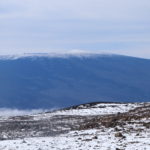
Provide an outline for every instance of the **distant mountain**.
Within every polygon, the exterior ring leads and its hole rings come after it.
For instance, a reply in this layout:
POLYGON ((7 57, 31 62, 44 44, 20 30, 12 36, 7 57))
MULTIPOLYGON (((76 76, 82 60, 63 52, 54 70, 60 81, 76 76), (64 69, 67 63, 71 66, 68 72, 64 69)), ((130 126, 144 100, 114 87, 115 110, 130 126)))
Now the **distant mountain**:
POLYGON ((133 102, 150 101, 150 60, 116 55, 102 55, 80 56, 75 56, 55 57, 57 56, 49 57, 46 55, 39 56, 38 54, 34 56, 18 57, 0 57, 0 107, 15 108, 24 109, 37 108, 41 108, 64 107, 84 103, 98 101, 102 101, 129 102, 133 102))

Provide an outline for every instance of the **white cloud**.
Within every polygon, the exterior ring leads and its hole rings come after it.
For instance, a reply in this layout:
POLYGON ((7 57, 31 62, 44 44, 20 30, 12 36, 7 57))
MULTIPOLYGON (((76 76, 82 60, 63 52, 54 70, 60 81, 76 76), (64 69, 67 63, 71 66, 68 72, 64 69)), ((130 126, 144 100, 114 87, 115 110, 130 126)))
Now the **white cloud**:
POLYGON ((37 16, 38 17, 42 17, 54 19, 57 18, 61 19, 61 17, 68 19, 105 19, 103 20, 118 19, 123 20, 128 19, 126 20, 133 19, 139 19, 148 18, 149 16, 150 3, 149 0, 143 0, 141 3, 141 0, 125 0, 127 1, 119 0, 67 0, 54 0, 56 1, 50 0, 1 0, 0 3, 1 8, 8 9, 13 9, 14 13, 11 11, 6 13, 10 15, 10 17, 16 16, 15 17, 20 16, 33 17, 37 16), (18 15, 17 13, 18 10, 18 15))

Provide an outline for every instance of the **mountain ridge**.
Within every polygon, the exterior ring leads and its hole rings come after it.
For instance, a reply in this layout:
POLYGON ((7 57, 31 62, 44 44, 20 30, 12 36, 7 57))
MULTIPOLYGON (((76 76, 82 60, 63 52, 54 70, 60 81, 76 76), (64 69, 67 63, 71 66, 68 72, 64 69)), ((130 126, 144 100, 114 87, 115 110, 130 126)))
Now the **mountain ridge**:
POLYGON ((25 58, 38 58, 42 57, 49 58, 64 58, 77 57, 81 58, 92 57, 128 57, 137 59, 146 60, 150 60, 150 59, 146 58, 132 56, 119 54, 112 53, 98 52, 94 52, 88 51, 90 52, 82 51, 69 51, 67 52, 58 52, 42 53, 30 53, 14 54, 1 54, 0 56, 0 60, 13 60, 25 58))

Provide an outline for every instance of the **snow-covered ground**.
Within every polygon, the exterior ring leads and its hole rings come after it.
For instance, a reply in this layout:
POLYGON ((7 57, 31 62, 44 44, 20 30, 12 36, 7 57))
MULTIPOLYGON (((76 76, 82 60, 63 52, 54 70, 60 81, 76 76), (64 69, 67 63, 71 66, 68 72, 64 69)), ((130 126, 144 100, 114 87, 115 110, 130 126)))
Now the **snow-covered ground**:
POLYGON ((30 138, 18 140, 5 141, 1 141, 0 144, 0 150, 117 150, 117 148, 121 150, 149 150, 150 148, 150 130, 146 130, 146 131, 138 135, 137 133, 124 133, 125 139, 121 137, 115 137, 115 133, 114 129, 110 129, 102 131, 101 130, 91 129, 93 130, 77 131, 71 132, 67 134, 63 134, 55 137, 48 137, 30 138))
POLYGON ((74 115, 85 116, 102 115, 115 114, 119 113, 128 112, 130 110, 134 109, 143 105, 143 103, 98 103, 100 104, 96 104, 92 106, 88 106, 91 104, 80 105, 76 108, 64 109, 52 112, 53 113, 45 113, 34 115, 34 119, 37 120, 42 118, 42 119, 50 117, 57 115, 74 115))
POLYGON ((99 115, 114 114, 119 112, 121 113, 126 112, 130 110, 140 106, 141 104, 142 106, 142 102, 140 105, 140 103, 136 103, 132 104, 134 103, 122 104, 124 103, 120 104, 119 103, 117 104, 101 103, 102 104, 98 104, 90 107, 90 109, 87 109, 86 106, 82 106, 82 105, 77 109, 64 110, 55 112, 56 115, 80 115, 84 116, 91 115, 99 115))
MULTIPOLYGON (((124 123, 122 124, 117 124, 112 127, 101 126, 97 128, 93 126, 93 127, 82 129, 75 130, 71 130, 67 133, 44 137, 27 137, 20 139, 19 138, 11 140, 0 140, 0 150, 150 150, 150 120, 149 115, 145 115, 150 111, 150 103, 133 103, 135 104, 129 103, 125 104, 113 103, 98 103, 100 104, 88 105, 81 105, 77 107, 73 108, 66 109, 48 113, 44 113, 35 115, 32 115, 31 119, 38 121, 47 120, 51 118, 59 116, 59 117, 63 116, 67 117, 71 116, 75 117, 73 121, 78 121, 76 117, 79 116, 83 117, 87 117, 86 119, 91 116, 104 116, 127 112, 135 109, 137 110, 130 113, 132 114, 136 114, 136 116, 139 116, 143 113, 145 117, 133 118, 126 118, 129 114, 126 114, 125 118, 130 120, 125 121, 123 117, 124 123), (139 111, 139 115, 137 113, 139 111)), ((55 118, 54 121, 60 121, 58 120, 55 118)), ((12 118, 7 119, 11 120, 12 118)), ((67 118, 64 119, 67 121, 67 118)))

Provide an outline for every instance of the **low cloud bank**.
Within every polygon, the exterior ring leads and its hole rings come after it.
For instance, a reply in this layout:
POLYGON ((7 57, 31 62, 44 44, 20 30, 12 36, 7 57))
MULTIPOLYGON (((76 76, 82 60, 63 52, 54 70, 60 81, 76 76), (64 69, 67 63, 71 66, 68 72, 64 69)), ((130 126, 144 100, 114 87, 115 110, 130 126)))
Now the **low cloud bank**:
POLYGON ((19 116, 28 115, 41 113, 54 110, 55 109, 46 110, 42 109, 38 109, 26 110, 13 109, 7 108, 0 108, 0 116, 7 116, 5 117, 12 116, 19 116))

